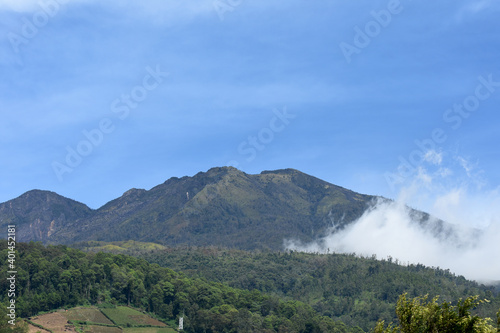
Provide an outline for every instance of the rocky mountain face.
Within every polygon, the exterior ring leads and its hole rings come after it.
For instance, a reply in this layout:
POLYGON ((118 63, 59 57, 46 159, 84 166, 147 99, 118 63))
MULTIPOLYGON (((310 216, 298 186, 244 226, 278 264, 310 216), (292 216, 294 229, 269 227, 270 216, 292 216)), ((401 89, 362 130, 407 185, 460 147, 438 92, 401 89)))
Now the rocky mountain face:
POLYGON ((266 171, 256 175, 247 174, 231 167, 222 167, 199 173, 192 177, 172 178, 150 190, 132 189, 95 211, 80 203, 60 196, 56 193, 36 190, 28 192, 13 200, 0 204, 0 225, 16 224, 18 241, 40 241, 51 244, 57 243, 68 244, 87 240, 110 241, 134 240, 153 242, 169 245, 181 245, 203 246, 216 245, 245 249, 282 249, 284 239, 292 238, 307 242, 321 236, 333 227, 340 228, 360 217, 374 200, 373 196, 363 195, 326 182, 293 169, 266 171))
POLYGON ((94 212, 90 208, 83 204, 61 196, 53 192, 36 190, 32 190, 13 200, 0 204, 0 223, 3 229, 8 225, 16 225, 16 240, 24 242, 31 241, 36 241, 49 242, 55 234, 73 222, 91 217, 94 212))

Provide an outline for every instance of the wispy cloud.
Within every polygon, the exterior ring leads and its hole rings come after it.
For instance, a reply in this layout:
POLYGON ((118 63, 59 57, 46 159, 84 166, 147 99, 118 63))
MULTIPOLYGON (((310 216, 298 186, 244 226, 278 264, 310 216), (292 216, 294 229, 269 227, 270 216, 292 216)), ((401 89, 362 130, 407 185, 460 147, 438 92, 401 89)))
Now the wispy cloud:
POLYGON ((179 20, 188 21, 197 17, 211 15, 216 19, 216 13, 210 0, 188 1, 164 0, 148 0, 139 2, 130 0, 126 0, 122 8, 131 13, 142 16, 148 19, 150 23, 154 23, 158 25, 169 25, 179 23, 179 20))
POLYGON ((475 0, 473 1, 468 1, 462 8, 462 12, 465 13, 475 14, 479 12, 493 8, 497 5, 497 1, 489 0, 475 0))
POLYGON ((500 10, 500 5, 498 1, 492 0, 470 0, 465 2, 458 10, 455 16, 456 21, 460 22, 469 17, 477 15, 487 10, 491 11, 495 10, 496 11, 500 10))
POLYGON ((213 1, 209 0, 191 1, 192 2, 171 0, 145 0, 140 2, 128 0, 120 1, 119 3, 113 2, 106 3, 95 0, 0 0, 0 11, 12 11, 22 13, 26 13, 35 12, 51 6, 64 6, 78 4, 97 4, 101 7, 108 7, 113 8, 113 10, 130 12, 137 16, 144 16, 152 19, 152 22, 165 24, 176 22, 180 19, 192 18, 201 15, 211 14, 215 16, 213 5, 213 1))
POLYGON ((467 176, 470 183, 475 185, 479 189, 487 185, 487 181, 484 178, 484 171, 479 168, 478 162, 474 163, 470 161, 471 160, 462 156, 457 156, 456 159, 462 168, 466 173, 467 176))
POLYGON ((7 10, 19 12, 28 12, 34 10, 39 6, 37 0, 1 0, 0 3, 0 10, 7 10))
POLYGON ((435 165, 439 165, 442 163, 443 157, 442 153, 434 150, 428 150, 424 156, 424 160, 427 162, 429 162, 435 165))
POLYGON ((75 3, 80 2, 89 2, 95 0, 35 0, 0 0, 0 11, 5 10, 18 12, 22 12, 26 13, 38 10, 44 6, 45 4, 54 3, 58 5, 62 5, 75 3))

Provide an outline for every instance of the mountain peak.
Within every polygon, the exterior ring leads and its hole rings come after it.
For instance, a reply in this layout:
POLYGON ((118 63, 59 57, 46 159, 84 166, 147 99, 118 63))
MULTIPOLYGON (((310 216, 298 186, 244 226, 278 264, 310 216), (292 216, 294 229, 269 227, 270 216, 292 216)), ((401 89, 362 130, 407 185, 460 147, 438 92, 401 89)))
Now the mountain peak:
POLYGON ((58 194, 54 192, 50 191, 37 189, 33 189, 26 192, 19 196, 18 198, 40 197, 46 196, 49 197, 63 197, 58 194))
POLYGON ((213 167, 208 170, 207 173, 214 172, 242 172, 242 171, 234 167, 230 166, 223 166, 221 167, 213 167))
POLYGON ((26 202, 31 202, 46 201, 47 203, 51 203, 67 201, 71 201, 77 204, 84 205, 76 200, 70 199, 59 194, 55 192, 51 191, 36 189, 27 191, 18 197, 9 201, 11 202, 15 200, 18 203, 28 201, 26 202))
POLYGON ((225 166, 221 167, 215 167, 211 168, 206 172, 201 172, 196 175, 198 175, 205 174, 210 176, 217 175, 226 175, 228 174, 233 175, 240 174, 244 174, 244 172, 234 167, 230 166, 225 166))
POLYGON ((304 174, 298 170, 291 168, 285 168, 287 169, 270 170, 266 170, 261 172, 260 174, 264 175, 265 174, 304 174))
POLYGON ((54 192, 41 190, 31 190, 14 199, 4 203, 0 204, 0 220, 2 225, 10 224, 16 225, 17 229, 16 237, 21 241, 48 241, 54 233, 63 228, 67 228, 71 224, 92 214, 92 210, 84 204, 78 202, 64 197, 54 192))

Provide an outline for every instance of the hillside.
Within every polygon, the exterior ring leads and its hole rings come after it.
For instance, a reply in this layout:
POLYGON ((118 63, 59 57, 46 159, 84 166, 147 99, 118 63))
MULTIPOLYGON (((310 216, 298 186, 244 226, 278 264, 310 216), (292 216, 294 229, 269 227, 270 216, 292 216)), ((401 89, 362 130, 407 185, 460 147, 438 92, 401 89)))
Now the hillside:
MULTIPOLYGON (((185 315, 184 327, 186 332, 269 332, 339 332, 343 333, 362 332, 359 328, 348 327, 341 322, 319 314, 308 305, 298 301, 284 301, 257 291, 242 290, 202 279, 189 278, 182 274, 130 256, 101 253, 85 253, 62 245, 45 247, 39 243, 17 243, 16 276, 16 314, 17 318, 34 316, 40 312, 83 305, 98 305, 107 309, 102 311, 117 325, 126 326, 139 323, 137 315, 130 316, 124 313, 118 305, 129 305, 153 314, 164 322, 175 323, 181 315, 185 315)), ((7 279, 7 250, 2 250, 0 266, 0 290, 8 290, 10 283, 7 279)), ((8 297, 6 292, 0 294, 0 314, 5 315, 8 297)), ((7 249, 7 241, 1 240, 0 248, 7 249)))
POLYGON ((326 182, 293 169, 268 171, 255 175, 250 175, 231 167, 222 167, 199 173, 192 177, 172 178, 150 190, 132 189, 96 210, 91 210, 85 205, 50 192, 35 190, 0 205, 0 219, 2 227, 10 223, 16 224, 19 241, 40 241, 50 244, 69 244, 80 241, 123 241, 132 240, 157 243, 165 245, 190 245, 203 246, 216 245, 244 249, 267 249, 278 250, 282 248, 284 239, 292 238, 307 242, 322 235, 333 226, 340 228, 360 217, 376 197, 360 194, 326 182))
MULTIPOLYGON (((411 298, 421 295, 440 295, 442 300, 451 301, 476 295, 493 301, 480 308, 480 315, 493 318, 500 305, 500 297, 493 287, 487 287, 453 274, 447 270, 429 268, 422 265, 401 266, 393 259, 362 258, 346 254, 327 254, 323 255, 293 252, 278 253, 274 252, 251 252, 218 248, 170 248, 156 251, 144 250, 137 246, 125 252, 183 273, 189 276, 224 283, 232 287, 269 293, 281 298, 299 300, 310 305, 320 313, 351 325, 358 325, 366 331, 371 330, 380 318, 388 322, 396 320, 394 310, 398 297, 406 291, 411 298)), ((82 243, 77 246, 88 251, 104 248, 105 244, 99 243, 82 243)))

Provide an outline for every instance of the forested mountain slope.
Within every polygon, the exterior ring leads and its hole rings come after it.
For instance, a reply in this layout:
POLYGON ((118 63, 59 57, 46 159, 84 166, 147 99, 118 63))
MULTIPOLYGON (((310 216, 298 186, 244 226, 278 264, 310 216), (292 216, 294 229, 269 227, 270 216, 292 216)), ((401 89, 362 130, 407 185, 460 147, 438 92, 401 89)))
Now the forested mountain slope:
MULTIPOLYGON (((406 291, 410 297, 426 295, 440 295, 442 301, 453 301, 475 295, 492 301, 478 309, 480 315, 493 318, 500 305, 500 299, 494 287, 481 285, 445 270, 417 265, 404 266, 397 263, 396 259, 389 258, 381 260, 370 258, 361 258, 354 255, 342 254, 313 254, 294 252, 251 252, 218 248, 172 248, 161 250, 142 250, 138 247, 127 252, 184 273, 192 277, 200 277, 227 284, 232 287, 266 292, 287 299, 297 299, 310 305, 318 312, 352 325, 358 325, 367 331, 373 328, 379 318, 390 322, 396 319, 394 310, 398 297, 406 291)), ((78 245, 89 250, 106 244, 88 243, 78 245)))
MULTIPOLYGON (((45 247, 39 243, 17 243, 16 270, 16 316, 21 317, 31 316, 39 312, 82 304, 129 304, 153 313, 165 320, 176 320, 181 314, 185 316, 184 327, 186 332, 320 332, 363 332, 359 329, 348 327, 341 322, 320 315, 308 305, 298 301, 283 301, 276 297, 266 295, 256 290, 248 291, 201 279, 189 278, 182 274, 130 256, 101 253, 85 253, 62 245, 45 247)), ((0 244, 1 251, 0 274, 0 290, 8 290, 10 282, 7 278, 7 242, 2 240, 0 244)), ((7 293, 0 293, 0 302, 3 309, 7 301, 7 293)))
POLYGON ((132 189, 97 210, 92 210, 80 203, 46 191, 31 191, 13 200, 0 204, 0 225, 16 224, 19 241, 33 240, 51 244, 67 244, 87 240, 118 241, 134 240, 154 242, 166 245, 184 244, 201 246, 214 245, 244 249, 282 249, 284 239, 293 238, 307 242, 321 236, 334 225, 340 228, 358 218, 363 214, 375 197, 356 193, 292 169, 263 172, 252 176, 231 167, 212 168, 207 172, 201 172, 192 177, 172 178, 148 191, 132 189))

